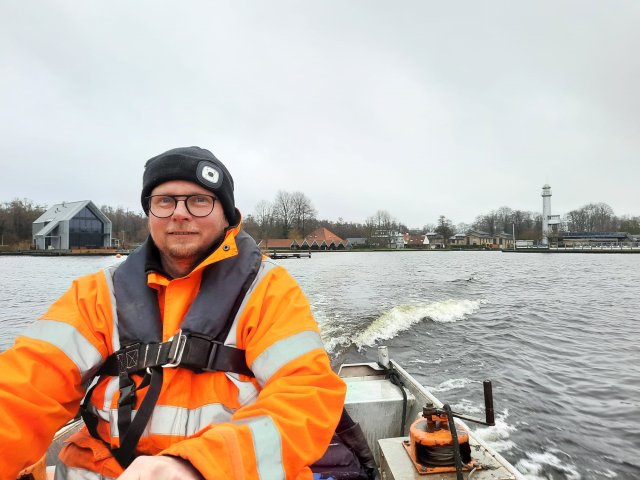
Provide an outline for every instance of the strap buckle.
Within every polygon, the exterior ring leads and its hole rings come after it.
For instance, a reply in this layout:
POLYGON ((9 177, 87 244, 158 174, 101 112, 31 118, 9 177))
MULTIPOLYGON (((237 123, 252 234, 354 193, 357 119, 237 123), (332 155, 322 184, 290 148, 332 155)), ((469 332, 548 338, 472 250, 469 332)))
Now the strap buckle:
POLYGON ((171 343, 168 355, 167 363, 161 366, 164 368, 174 368, 180 365, 188 337, 181 329, 167 341, 171 343))
POLYGON ((211 349, 208 356, 206 365, 203 369, 203 371, 210 372, 215 371, 219 371, 213 367, 216 359, 216 355, 218 350, 218 346, 222 343, 214 340, 211 340, 211 349))
POLYGON ((118 375, 127 377, 129 373, 135 371, 138 366, 140 343, 129 344, 118 351, 116 356, 118 365, 118 375))

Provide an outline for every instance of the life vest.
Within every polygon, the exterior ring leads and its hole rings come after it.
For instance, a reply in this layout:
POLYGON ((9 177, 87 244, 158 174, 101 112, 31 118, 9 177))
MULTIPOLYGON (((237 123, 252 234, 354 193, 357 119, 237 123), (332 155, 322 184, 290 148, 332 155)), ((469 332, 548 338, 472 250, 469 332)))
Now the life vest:
MULTIPOLYGON (((181 325, 181 329, 168 341, 162 343, 162 325, 156 290, 147 285, 146 258, 151 247, 148 240, 113 272, 112 279, 120 349, 108 357, 96 376, 107 375, 119 377, 118 428, 121 440, 119 448, 111 450, 114 456, 125 469, 135 457, 135 448, 147 424, 161 390, 163 368, 169 367, 188 368, 197 372, 210 372, 219 371, 254 376, 246 363, 244 350, 224 344, 239 309, 262 264, 262 256, 254 240, 242 230, 236 237, 238 254, 206 268, 203 274, 198 293, 181 325), (132 411, 136 401, 136 392, 150 386, 140 407, 132 421, 132 411), (130 376, 144 374, 143 382, 137 386, 130 376)), ((98 418, 89 410, 89 402, 94 388, 90 388, 81 406, 81 414, 91 435, 102 440, 97 431, 98 418)))

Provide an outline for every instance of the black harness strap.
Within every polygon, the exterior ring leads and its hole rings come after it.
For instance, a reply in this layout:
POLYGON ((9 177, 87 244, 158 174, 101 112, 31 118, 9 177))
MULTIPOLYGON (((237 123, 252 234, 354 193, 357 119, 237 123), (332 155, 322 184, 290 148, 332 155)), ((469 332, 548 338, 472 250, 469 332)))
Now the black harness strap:
POLYGON ((114 456, 124 469, 132 462, 135 457, 135 449, 152 413, 161 391, 163 375, 162 368, 157 367, 148 370, 139 389, 144 388, 148 384, 149 388, 132 422, 126 426, 126 430, 120 430, 120 407, 118 421, 119 425, 120 447, 112 450, 114 456))
POLYGON ((160 366, 169 367, 179 366, 190 369, 198 373, 219 371, 238 373, 253 377, 253 373, 246 363, 245 350, 225 345, 204 335, 181 330, 166 342, 149 344, 137 343, 127 346, 108 357, 99 373, 112 376, 120 375, 121 371, 129 375, 139 372, 146 369, 160 366))

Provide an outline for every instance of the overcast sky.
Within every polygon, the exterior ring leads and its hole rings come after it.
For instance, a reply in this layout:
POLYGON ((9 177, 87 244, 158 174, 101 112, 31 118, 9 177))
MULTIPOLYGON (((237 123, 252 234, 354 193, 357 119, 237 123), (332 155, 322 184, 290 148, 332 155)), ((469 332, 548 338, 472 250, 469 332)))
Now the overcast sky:
POLYGON ((607 202, 618 215, 640 215, 640 160, 640 1, 373 1, 76 1, 36 1, 4 0, 0 17, 0 202, 19 197, 46 204, 87 199, 138 211, 142 169, 147 158, 177 146, 197 145, 209 149, 228 166, 236 182, 236 205, 247 215, 261 199, 271 201, 278 190, 301 191, 310 198, 320 218, 361 222, 381 208, 411 228, 435 223, 441 214, 455 222, 472 222, 476 216, 504 206, 538 212, 542 211, 541 187, 548 182, 552 187, 552 213, 562 214, 591 202, 607 202))

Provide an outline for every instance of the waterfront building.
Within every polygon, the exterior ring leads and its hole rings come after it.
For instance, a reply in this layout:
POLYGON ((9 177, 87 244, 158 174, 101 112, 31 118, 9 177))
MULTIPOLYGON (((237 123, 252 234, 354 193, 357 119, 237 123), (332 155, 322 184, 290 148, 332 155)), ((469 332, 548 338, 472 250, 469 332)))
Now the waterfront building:
POLYGON ((514 244, 514 238, 513 234, 511 234, 504 232, 502 232, 495 235, 493 241, 494 245, 501 249, 513 248, 514 244))
POLYGON ((429 240, 425 234, 415 233, 405 233, 403 236, 405 248, 428 248, 429 244, 429 240))
POLYGON ((453 246, 469 246, 494 249, 498 249, 513 248, 513 235, 505 232, 496 233, 492 235, 489 233, 472 229, 467 231, 466 233, 457 233, 449 238, 449 244, 453 246))
POLYGON ((476 230, 469 230, 466 234, 466 245, 489 246, 494 243, 494 239, 489 233, 476 230))
POLYGON ((337 249, 341 250, 347 247, 347 242, 326 228, 320 227, 313 231, 305 237, 301 247, 302 248, 308 244, 308 248, 313 250, 317 249, 324 250, 328 249, 333 250, 337 249))
MULTIPOLYGON (((449 237, 449 244, 456 245, 466 245, 467 243, 467 237, 465 233, 457 233, 449 237)), ((441 234, 440 237, 442 238, 441 234)))
POLYGON ((263 239, 258 243, 258 247, 263 250, 296 250, 300 249, 300 246, 296 240, 288 239, 263 239))
POLYGON ((433 232, 429 232, 425 234, 425 243, 428 242, 429 249, 441 249, 445 247, 445 243, 443 235, 439 233, 433 232))
POLYGON ((559 232, 558 243, 565 247, 574 247, 589 246, 608 247, 624 245, 632 245, 638 242, 634 242, 634 237, 625 232, 559 232))
POLYGON ((112 223, 91 200, 72 202, 64 202, 54 205, 32 223, 33 244, 37 250, 68 250, 76 248, 102 248, 111 246, 112 223))
POLYGON ((394 229, 376 229, 373 234, 370 241, 372 247, 396 249, 401 249, 405 247, 404 234, 394 229))
POLYGON ((329 230, 325 228, 318 228, 308 235, 303 239, 273 239, 269 238, 260 240, 258 243, 259 248, 270 251, 281 250, 343 250, 347 248, 348 242, 339 237, 329 230))
POLYGON ((345 240, 347 241, 347 248, 364 248, 368 247, 368 242, 366 238, 364 237, 349 237, 345 240))

